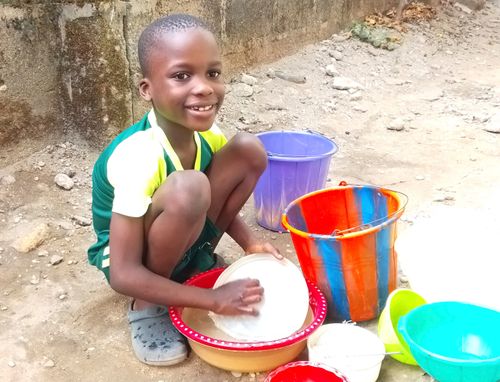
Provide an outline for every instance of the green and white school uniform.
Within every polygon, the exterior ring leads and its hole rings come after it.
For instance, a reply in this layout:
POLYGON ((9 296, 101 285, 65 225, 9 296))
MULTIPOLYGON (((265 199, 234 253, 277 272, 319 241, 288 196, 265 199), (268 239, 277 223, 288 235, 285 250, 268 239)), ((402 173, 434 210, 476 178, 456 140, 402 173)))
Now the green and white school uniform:
MULTIPOLYGON (((163 131, 158 125, 154 110, 150 110, 141 120, 118 135, 101 154, 95 163, 92 175, 92 203, 93 225, 98 240, 88 249, 88 258, 90 263, 103 271, 109 281, 110 258, 109 253, 109 231, 112 212, 132 217, 142 217, 151 203, 153 194, 173 172, 183 170, 182 164, 163 131)), ((201 270, 208 269, 216 262, 209 242, 221 233, 214 224, 207 219, 205 226, 199 238, 175 269, 172 278, 180 280, 194 268, 201 270)), ((194 169, 205 172, 211 161, 213 155, 223 147, 227 140, 215 123, 208 131, 193 133, 197 148, 194 169)))

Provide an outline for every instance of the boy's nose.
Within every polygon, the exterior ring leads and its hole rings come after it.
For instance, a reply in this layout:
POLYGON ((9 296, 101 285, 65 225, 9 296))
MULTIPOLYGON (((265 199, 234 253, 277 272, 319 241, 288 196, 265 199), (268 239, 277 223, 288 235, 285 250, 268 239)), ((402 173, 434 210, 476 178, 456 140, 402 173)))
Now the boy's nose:
POLYGON ((193 93, 199 95, 209 95, 213 93, 214 91, 212 86, 209 82, 209 79, 205 78, 198 78, 193 88, 193 93))

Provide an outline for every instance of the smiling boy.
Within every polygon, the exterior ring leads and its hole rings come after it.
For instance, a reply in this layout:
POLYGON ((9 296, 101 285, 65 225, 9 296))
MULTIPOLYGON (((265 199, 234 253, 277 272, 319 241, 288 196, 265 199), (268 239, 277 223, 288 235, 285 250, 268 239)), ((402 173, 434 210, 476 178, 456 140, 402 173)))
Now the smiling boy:
POLYGON ((88 249, 89 262, 101 270, 114 290, 132 298, 128 314, 134 352, 142 362, 153 365, 172 365, 187 357, 186 342, 170 322, 166 306, 178 306, 200 308, 227 315, 258 314, 251 306, 262 298, 263 290, 256 279, 239 280, 213 290, 180 284, 190 275, 213 268, 217 259, 213 251, 223 233, 229 234, 246 253, 267 252, 281 258, 277 250, 269 243, 259 241, 238 214, 252 192, 267 163, 266 154, 258 139, 248 134, 238 134, 228 141, 214 122, 225 96, 220 55, 215 38, 203 21, 190 15, 176 14, 156 20, 145 29, 139 39, 139 59, 143 76, 139 86, 140 96, 154 107, 138 122, 118 135, 101 154, 93 169, 93 222, 98 241, 88 249))

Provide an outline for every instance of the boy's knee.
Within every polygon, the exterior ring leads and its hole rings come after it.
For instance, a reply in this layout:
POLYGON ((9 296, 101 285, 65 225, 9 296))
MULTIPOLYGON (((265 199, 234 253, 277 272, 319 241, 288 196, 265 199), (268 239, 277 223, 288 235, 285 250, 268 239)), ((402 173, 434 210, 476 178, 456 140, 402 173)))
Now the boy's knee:
POLYGON ((265 149, 262 143, 258 138, 251 134, 245 133, 239 133, 232 138, 231 143, 235 146, 233 146, 238 153, 238 154, 242 156, 245 161, 251 168, 261 172, 263 172, 267 166, 267 154, 265 149))
POLYGON ((187 216, 191 216, 195 217, 205 213, 210 206, 211 200, 211 193, 209 181, 205 174, 199 171, 189 170, 175 172, 169 176, 166 183, 169 187, 168 197, 164 198, 165 209, 173 213, 178 213, 187 216))

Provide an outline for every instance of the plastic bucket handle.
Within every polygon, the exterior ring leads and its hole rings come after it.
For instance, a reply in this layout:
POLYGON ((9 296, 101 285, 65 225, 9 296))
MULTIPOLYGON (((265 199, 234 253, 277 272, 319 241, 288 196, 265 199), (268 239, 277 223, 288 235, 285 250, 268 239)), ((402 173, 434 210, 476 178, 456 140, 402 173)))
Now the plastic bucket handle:
MULTIPOLYGON (((401 203, 401 207, 396 211, 391 214, 385 216, 374 220, 370 222, 366 223, 353 227, 342 230, 335 229, 335 230, 331 232, 331 235, 335 237, 342 237, 343 235, 373 228, 380 223, 391 221, 392 222, 397 215, 401 215, 406 206, 408 202, 408 197, 405 193, 397 192, 398 195, 402 195, 404 199, 401 203)), ((346 187, 350 186, 361 187, 366 187, 366 186, 355 184, 349 184, 345 181, 339 182, 339 187, 346 187)), ((392 190, 388 190, 392 192, 396 192, 392 190)))

